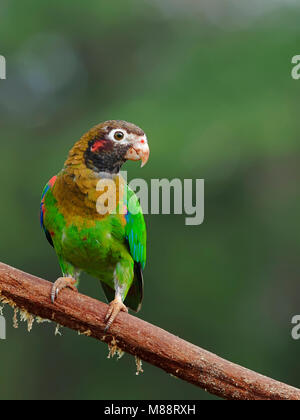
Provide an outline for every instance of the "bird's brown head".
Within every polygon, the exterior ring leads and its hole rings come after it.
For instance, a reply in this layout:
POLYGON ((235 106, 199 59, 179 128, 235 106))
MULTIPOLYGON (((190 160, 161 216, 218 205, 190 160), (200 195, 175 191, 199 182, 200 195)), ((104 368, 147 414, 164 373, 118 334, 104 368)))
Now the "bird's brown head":
POLYGON ((149 148, 147 138, 143 130, 133 124, 123 121, 110 120, 98 125, 93 128, 81 138, 71 151, 67 162, 75 164, 80 158, 87 168, 95 172, 105 172, 113 174, 118 173, 122 165, 128 160, 138 161, 141 160, 143 166, 147 163, 149 156, 149 148))

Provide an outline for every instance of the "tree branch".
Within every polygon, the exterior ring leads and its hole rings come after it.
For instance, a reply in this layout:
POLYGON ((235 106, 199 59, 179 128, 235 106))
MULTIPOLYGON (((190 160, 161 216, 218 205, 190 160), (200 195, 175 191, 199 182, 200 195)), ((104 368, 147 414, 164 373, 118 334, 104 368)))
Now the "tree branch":
POLYGON ((50 299, 51 283, 8 266, 0 262, 0 300, 31 314, 47 319, 107 343, 152 364, 181 379, 204 389, 210 393, 226 399, 245 400, 300 400, 300 390, 266 377, 234 364, 183 340, 159 328, 126 313, 120 313, 109 332, 104 333, 105 324, 104 319, 107 309, 107 305, 91 298, 68 290, 63 290, 54 306, 50 299))

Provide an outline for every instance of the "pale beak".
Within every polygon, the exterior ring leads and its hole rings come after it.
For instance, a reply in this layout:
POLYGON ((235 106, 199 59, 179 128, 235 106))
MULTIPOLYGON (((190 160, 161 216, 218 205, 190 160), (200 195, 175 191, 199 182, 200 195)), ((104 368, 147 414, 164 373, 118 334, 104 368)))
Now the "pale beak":
POLYGON ((145 166, 148 161, 150 153, 150 149, 149 148, 148 143, 145 142, 143 143, 139 141, 134 144, 127 152, 125 156, 126 159, 129 160, 137 161, 141 160, 141 163, 142 161, 141 167, 145 166))

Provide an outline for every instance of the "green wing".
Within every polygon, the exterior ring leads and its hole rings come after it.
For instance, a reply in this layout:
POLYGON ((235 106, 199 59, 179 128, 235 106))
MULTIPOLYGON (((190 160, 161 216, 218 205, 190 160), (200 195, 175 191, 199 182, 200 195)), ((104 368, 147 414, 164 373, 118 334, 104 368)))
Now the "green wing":
POLYGON ((137 197, 133 191, 127 186, 127 192, 126 203, 124 203, 127 209, 127 213, 125 216, 126 220, 125 233, 130 253, 134 261, 134 279, 131 287, 125 300, 125 304, 137 312, 140 310, 143 298, 144 292, 143 271, 146 264, 146 242, 147 238, 145 221, 141 206, 137 197))
POLYGON ((45 233, 47 239, 51 246, 54 246, 53 243, 51 236, 49 232, 46 228, 44 224, 45 210, 45 198, 48 191, 52 189, 56 181, 57 177, 58 176, 54 176, 46 185, 43 191, 40 206, 40 220, 41 226, 43 229, 45 233))
MULTIPOLYGON (((127 186, 126 200, 124 200, 124 205, 126 208, 125 220, 126 218, 125 233, 125 239, 130 253, 134 261, 134 277, 133 282, 124 301, 125 305, 137 312, 141 309, 141 305, 143 300, 144 290, 143 273, 146 263, 146 227, 141 206, 134 192, 127 186)), ((108 301, 112 301, 114 298, 114 290, 102 281, 101 283, 108 301)))
MULTIPOLYGON (((128 246, 128 249, 134 261, 134 277, 133 282, 124 301, 125 305, 137 312, 141 309, 144 291, 143 272, 146 262, 146 227, 143 214, 142 209, 135 193, 127 186, 127 196, 124 202, 126 209, 125 220, 126 218, 125 235, 125 239, 128 246)), ((108 301, 112 301, 114 298, 114 290, 102 281, 101 283, 108 301)))
POLYGON ((147 237, 146 232, 146 227, 142 210, 141 206, 137 197, 133 191, 127 186, 127 199, 125 204, 127 209, 127 214, 125 215, 126 221, 125 231, 126 237, 129 247, 130 253, 132 257, 135 262, 141 265, 142 270, 144 270, 146 263, 146 241, 147 237))

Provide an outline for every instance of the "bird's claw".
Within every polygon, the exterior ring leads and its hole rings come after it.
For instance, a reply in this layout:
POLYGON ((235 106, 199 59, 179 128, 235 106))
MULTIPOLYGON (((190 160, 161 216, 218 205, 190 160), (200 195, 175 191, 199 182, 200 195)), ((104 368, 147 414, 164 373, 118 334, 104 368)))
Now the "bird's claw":
POLYGON ((128 313, 128 309, 127 308, 123 303, 121 298, 117 297, 109 304, 109 308, 105 317, 106 326, 105 329, 105 333, 109 329, 116 318, 120 311, 128 313))
POLYGON ((70 277, 62 277, 58 279, 57 280, 52 287, 51 296, 51 300, 53 304, 54 304, 61 290, 65 289, 63 288, 68 288, 76 292, 78 292, 78 291, 75 285, 76 284, 76 280, 70 277))

